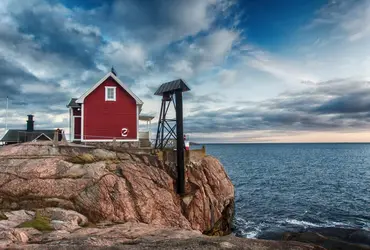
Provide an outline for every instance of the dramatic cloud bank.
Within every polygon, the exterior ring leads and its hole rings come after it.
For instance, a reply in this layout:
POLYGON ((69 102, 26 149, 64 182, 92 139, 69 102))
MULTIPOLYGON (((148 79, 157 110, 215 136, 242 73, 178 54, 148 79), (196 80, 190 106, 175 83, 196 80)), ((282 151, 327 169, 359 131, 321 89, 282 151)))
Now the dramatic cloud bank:
POLYGON ((118 0, 103 1, 39 0, 20 1, 4 0, 0 5, 0 136, 5 130, 5 96, 9 97, 8 128, 21 128, 25 126, 26 114, 34 114, 37 128, 65 128, 68 134, 68 112, 66 105, 71 97, 78 97, 109 71, 113 64, 119 76, 145 102, 143 112, 158 115, 161 100, 152 94, 161 83, 178 78, 184 79, 193 90, 185 94, 185 128, 192 140, 209 142, 294 141, 370 141, 370 135, 367 131, 370 127, 370 30, 367 25, 370 19, 370 1, 343 0, 329 1, 320 5, 306 6, 298 17, 295 13, 296 6, 280 6, 281 14, 261 8, 253 1, 222 0, 152 1, 118 0))

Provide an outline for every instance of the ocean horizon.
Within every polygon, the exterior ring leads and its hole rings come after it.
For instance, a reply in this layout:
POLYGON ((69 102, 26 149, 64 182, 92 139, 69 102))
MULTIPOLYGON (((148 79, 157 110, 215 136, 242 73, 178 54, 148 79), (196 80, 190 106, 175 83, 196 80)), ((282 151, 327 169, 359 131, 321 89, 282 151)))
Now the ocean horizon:
POLYGON ((370 144, 370 140, 369 142, 208 142, 200 143, 196 142, 196 144, 203 145, 224 145, 243 144, 370 144))

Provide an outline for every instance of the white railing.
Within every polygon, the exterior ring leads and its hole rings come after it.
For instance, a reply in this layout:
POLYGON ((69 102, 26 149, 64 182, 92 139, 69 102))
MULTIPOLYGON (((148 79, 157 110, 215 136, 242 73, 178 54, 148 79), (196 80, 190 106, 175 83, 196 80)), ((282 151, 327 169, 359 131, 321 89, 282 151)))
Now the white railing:
POLYGON ((149 141, 150 136, 150 132, 148 131, 143 132, 145 131, 139 131, 139 139, 148 139, 149 141))

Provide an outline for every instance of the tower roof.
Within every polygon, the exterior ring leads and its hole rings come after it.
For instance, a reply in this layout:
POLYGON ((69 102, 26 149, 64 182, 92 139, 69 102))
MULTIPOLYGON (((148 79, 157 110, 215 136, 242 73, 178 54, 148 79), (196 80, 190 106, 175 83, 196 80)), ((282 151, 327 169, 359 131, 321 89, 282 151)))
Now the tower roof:
POLYGON ((183 92, 189 91, 190 89, 181 78, 176 80, 164 83, 160 86, 154 94, 155 95, 163 95, 163 93, 173 93, 177 90, 181 90, 183 92))

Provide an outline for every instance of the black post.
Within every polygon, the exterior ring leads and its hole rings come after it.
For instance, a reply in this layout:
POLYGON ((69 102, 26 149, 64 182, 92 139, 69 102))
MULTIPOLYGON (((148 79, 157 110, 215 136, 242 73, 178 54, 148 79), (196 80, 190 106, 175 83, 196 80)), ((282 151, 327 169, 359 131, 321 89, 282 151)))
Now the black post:
POLYGON ((177 183, 177 193, 180 194, 184 194, 185 192, 185 178, 184 157, 184 147, 183 126, 183 111, 182 90, 180 89, 175 91, 176 97, 176 120, 177 142, 177 170, 178 174, 177 183))
POLYGON ((162 112, 164 112, 163 107, 163 100, 162 100, 160 113, 158 123, 158 125, 156 137, 155 148, 157 149, 159 146, 159 142, 160 144, 159 139, 161 135, 160 134, 161 129, 160 131, 161 126, 160 128, 162 121, 162 112))
POLYGON ((164 126, 165 126, 164 122, 166 118, 166 102, 164 98, 165 98, 163 95, 163 110, 161 124, 162 128, 161 126, 161 145, 160 147, 163 151, 164 145, 164 140, 163 142, 164 134, 164 126))

